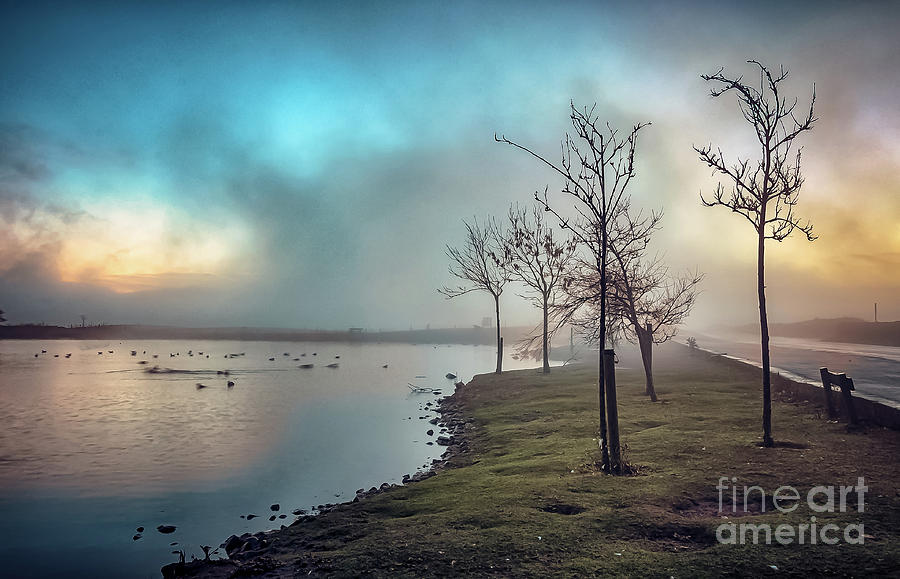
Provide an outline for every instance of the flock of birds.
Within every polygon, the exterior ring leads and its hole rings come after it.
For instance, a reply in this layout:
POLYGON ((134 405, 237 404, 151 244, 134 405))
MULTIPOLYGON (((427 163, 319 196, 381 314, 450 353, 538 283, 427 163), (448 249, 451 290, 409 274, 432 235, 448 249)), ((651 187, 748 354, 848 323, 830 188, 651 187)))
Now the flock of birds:
MULTIPOLYGON (((199 373, 195 370, 175 370, 154 365, 145 368, 144 372, 152 374, 160 374, 199 373)), ((226 378, 226 388, 230 390, 235 387, 235 381, 231 379, 232 370, 216 370, 216 376, 226 378)), ((414 393, 442 394, 440 389, 424 388, 416 388, 410 384, 414 393)), ((176 531, 175 525, 163 525, 157 526, 157 531, 162 534, 170 534, 176 531)), ((200 357, 210 358, 210 354, 200 351, 188 350, 186 354, 189 358, 200 357)), ((284 352, 281 358, 291 358, 295 362, 302 362, 303 358, 307 358, 307 353, 303 353, 296 357, 292 357, 292 353, 284 352)), ((340 355, 334 355, 334 361, 324 365, 325 368, 334 369, 339 368, 340 355)), ((136 541, 141 539, 145 530, 143 526, 138 526, 131 540, 136 541)), ((232 359, 246 356, 245 352, 224 354, 223 359, 232 359)), ((96 351, 98 356, 115 355, 114 349, 96 351)), ((300 363, 297 368, 306 369, 314 368, 314 363, 300 363)), ((212 387, 198 381, 195 385, 198 391, 212 387)), ((49 353, 46 349, 42 349, 40 353, 35 353, 33 357, 38 358, 49 353)), ((456 380, 457 376, 453 373, 448 373, 444 376, 449 380, 456 380)), ((268 519, 273 522, 277 517, 284 519, 286 514, 273 515, 268 519)), ((139 356, 138 350, 130 350, 130 357, 135 358, 139 356)), ((139 359, 136 364, 143 365, 148 365, 148 359, 139 359)), ((299 516, 307 511, 301 509, 297 509, 292 513, 299 516)), ((432 403, 428 403, 420 407, 424 410, 432 409, 432 403)), ((249 520, 258 516, 254 514, 240 516, 249 520)), ((180 357, 180 352, 169 353, 170 358, 180 357)), ((278 504, 272 504, 271 511, 278 511, 280 507, 278 504)), ((267 356, 268 362, 276 361, 276 356, 267 356)), ((73 353, 65 353, 63 358, 71 358, 73 353)), ((152 359, 159 359, 159 354, 151 354, 152 359)), ((427 433, 430 436, 434 434, 434 429, 429 429, 427 433)), ((147 350, 142 350, 140 355, 148 356, 147 350)), ((312 352, 310 357, 318 357, 318 352, 312 352)), ((55 358, 60 358, 60 354, 51 354, 55 358)), ((386 369, 390 366, 383 363, 382 368, 386 369)), ((212 374, 212 370, 199 372, 212 374)), ((416 376, 417 379, 423 379, 427 376, 416 376)), ((433 445, 433 441, 428 441, 427 445, 433 445)), ((431 423, 437 423, 435 418, 431 423)), ((429 416, 420 416, 424 419, 429 416)), ((175 541, 171 546, 177 545, 175 541)))
MULTIPOLYGON (((299 364, 298 368, 306 369, 313 368, 315 364, 309 363, 299 364)), ((245 356, 244 352, 237 354, 228 354, 224 356, 225 359, 245 356)), ((335 369, 339 367, 339 362, 333 362, 324 366, 331 369, 335 369)), ((195 384, 198 390, 209 387, 199 382, 195 384)), ((294 357, 292 361, 301 361, 301 357, 306 357, 307 353, 303 353, 298 357, 294 357)), ((217 374, 228 376, 231 372, 227 371, 217 371, 217 374)), ((235 386, 234 382, 229 380, 227 383, 227 388, 231 388, 235 386)), ((291 357, 292 353, 287 352, 283 353, 283 357, 291 357)), ((270 356, 267 360, 271 362, 276 360, 276 357, 270 356)), ((317 352, 313 352, 311 356, 318 356, 317 352)), ((334 359, 340 359, 341 355, 336 355, 334 359)), ((382 368, 388 368, 387 363, 382 368)), ((187 355, 192 356, 191 350, 187 355)), ((202 355, 204 353, 200 352, 198 353, 202 355)))
MULTIPOLYGON (((160 368, 158 364, 146 369, 145 372, 153 374, 162 373, 181 373, 182 371, 160 368)), ((246 352, 224 354, 223 358, 230 359, 246 356, 246 352)), ((303 363, 297 366, 302 369, 310 369, 315 367, 314 363, 303 363)), ((228 376, 232 373, 228 370, 216 370, 217 376, 228 376)), ((339 362, 332 362, 324 366, 330 369, 339 369, 339 362)), ((114 354, 116 350, 99 350, 96 355, 114 354)), ((209 358, 209 354, 202 351, 197 351, 195 356, 209 358)), ((211 386, 198 382, 195 389, 200 390, 211 386)), ((236 385, 233 380, 227 380, 226 388, 231 389, 236 385)), ((46 349, 42 349, 40 353, 35 353, 33 357, 37 358, 48 353, 46 349)), ((308 355, 304 352, 298 357, 293 357, 293 361, 297 362, 308 355)), ((138 356, 138 350, 130 350, 130 354, 133 358, 138 356)), ((180 352, 169 353, 170 358, 180 357, 180 352)), ((194 350, 187 350, 187 357, 195 357, 194 350)), ((139 360, 138 365, 148 365, 148 360, 139 360)), ((284 352, 282 357, 291 357, 292 353, 284 352)), ((72 353, 65 353, 63 358, 71 358, 72 353)), ((269 356, 268 361, 275 361, 277 357, 269 356)), ((153 359, 159 358, 159 354, 151 354, 153 359)), ((311 357, 319 356, 317 352, 312 352, 311 357)), ((53 358, 59 358, 61 354, 53 354, 53 358)), ((334 359, 339 360, 342 356, 336 355, 334 359)), ((389 364, 383 364, 382 368, 388 368, 389 364)), ((147 355, 147 351, 143 350, 141 355, 147 355)))

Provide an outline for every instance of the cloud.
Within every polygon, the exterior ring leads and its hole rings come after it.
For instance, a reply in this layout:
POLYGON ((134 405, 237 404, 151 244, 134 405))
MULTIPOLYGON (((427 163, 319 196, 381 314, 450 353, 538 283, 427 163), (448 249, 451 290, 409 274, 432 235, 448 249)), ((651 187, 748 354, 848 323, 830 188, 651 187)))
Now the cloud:
MULTIPOLYGON (((467 325, 490 313, 490 302, 477 296, 446 302, 433 290, 448 282, 443 246, 461 242, 463 217, 504 214, 510 201, 526 201, 547 184, 556 203, 559 178, 519 152, 492 142, 496 130, 556 158, 566 126, 569 98, 584 106, 596 101, 602 116, 621 126, 651 120, 639 143, 638 174, 632 189, 637 206, 666 209, 666 221, 656 241, 674 267, 698 267, 709 274, 695 317, 712 321, 723 313, 748 321, 755 316, 753 233, 732 214, 700 207, 698 191, 715 185, 690 145, 719 142, 730 156, 744 153, 751 138, 731 99, 710 100, 699 74, 725 66, 739 72, 749 56, 792 68, 791 91, 805 98, 816 80, 822 121, 803 143, 806 176, 799 211, 813 220, 822 238, 813 244, 793 240, 770 248, 770 301, 776 316, 838 315, 851 303, 898 286, 895 257, 900 248, 897 154, 900 117, 893 104, 898 68, 891 7, 863 12, 850 6, 766 3, 737 8, 697 3, 678 7, 653 3, 621 11, 598 7, 533 7, 516 11, 468 5, 434 11, 416 8, 386 18, 378 11, 282 9, 228 12, 216 26, 201 25, 187 41, 178 15, 162 9, 152 15, 153 38, 123 9, 109 13, 125 32, 72 43, 71 55, 32 41, 23 62, 2 64, 19 82, 0 98, 8 117, 29 119, 0 125, 0 301, 14 320, 67 321, 88 310, 93 320, 337 327, 350 326, 467 325), (122 43, 120 53, 106 54, 111 41, 122 43), (76 72, 69 59, 91 63, 76 72)), ((507 320, 524 324, 535 320, 535 312, 510 296, 507 320)), ((56 42, 72 41, 79 27, 65 26, 56 42)))

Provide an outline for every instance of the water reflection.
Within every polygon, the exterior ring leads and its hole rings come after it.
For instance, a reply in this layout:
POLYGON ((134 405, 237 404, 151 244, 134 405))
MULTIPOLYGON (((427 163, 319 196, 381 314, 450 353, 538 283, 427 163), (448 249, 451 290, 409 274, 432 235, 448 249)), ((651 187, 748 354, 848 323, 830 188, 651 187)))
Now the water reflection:
MULTIPOLYGON (((464 380, 493 367, 494 348, 469 346, 155 341, 137 342, 50 342, 0 342, 0 532, 4 538, 0 557, 35 575, 35 558, 47 569, 36 573, 87 577, 114 567, 125 576, 157 576, 159 565, 170 561, 170 540, 199 554, 199 544, 216 544, 229 534, 272 528, 289 520, 241 519, 240 514, 267 514, 268 505, 277 501, 287 510, 350 499, 357 488, 399 481, 402 475, 427 466, 443 450, 425 433, 434 414, 425 404, 435 396, 409 394, 407 382, 452 391, 452 382, 443 377, 450 370, 464 380), (174 535, 160 535, 151 529, 164 522, 179 527, 174 535), (144 370, 153 365, 191 372, 150 374, 144 370), (138 542, 131 541, 137 525, 149 529, 138 542), (59 556, 49 560, 44 556, 48 547, 59 556), (301 363, 315 363, 313 369, 298 369, 301 363), (323 367, 338 361, 336 370, 323 367)), ((508 368, 534 365, 510 360, 508 368)))

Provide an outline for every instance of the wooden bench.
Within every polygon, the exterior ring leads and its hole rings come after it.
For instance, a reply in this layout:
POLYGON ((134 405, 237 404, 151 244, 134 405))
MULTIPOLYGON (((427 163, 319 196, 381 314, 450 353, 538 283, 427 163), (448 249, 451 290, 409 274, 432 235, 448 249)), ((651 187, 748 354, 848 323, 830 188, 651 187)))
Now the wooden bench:
POLYGON ((831 387, 832 385, 840 387, 842 396, 843 405, 850 425, 855 427, 858 423, 858 419, 855 411, 853 398, 851 393, 855 388, 852 379, 844 373, 834 373, 829 371, 826 367, 821 367, 820 372, 823 385, 827 410, 830 419, 836 419, 838 414, 833 400, 831 387))

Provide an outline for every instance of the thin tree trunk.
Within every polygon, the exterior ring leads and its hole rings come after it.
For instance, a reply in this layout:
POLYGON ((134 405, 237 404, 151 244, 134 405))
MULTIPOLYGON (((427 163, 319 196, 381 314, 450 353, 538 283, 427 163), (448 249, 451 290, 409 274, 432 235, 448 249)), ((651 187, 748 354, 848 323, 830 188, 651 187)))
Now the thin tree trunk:
POLYGON ((610 464, 610 472, 614 474, 621 474, 623 469, 621 450, 618 427, 617 400, 615 372, 615 353, 613 349, 603 349, 604 365, 604 374, 606 382, 607 410, 609 415, 608 424, 608 429, 610 464))
POLYGON ((644 329, 637 327, 638 338, 645 375, 646 381, 645 395, 650 396, 651 401, 656 402, 657 400, 653 379, 652 368, 652 330, 648 327, 644 329))
POLYGON ((548 300, 547 296, 544 296, 543 307, 543 373, 550 373, 549 358, 548 321, 548 300))
POLYGON ((496 328, 497 348, 497 353, 496 374, 500 374, 502 371, 502 367, 503 345, 501 335, 501 329, 499 301, 499 295, 495 295, 496 328))
POLYGON ((606 288, 607 282, 606 278, 605 261, 606 254, 605 250, 606 236, 604 230, 602 240, 600 271, 601 277, 601 313, 598 358, 598 392, 600 416, 600 420, 598 437, 601 450, 601 467, 606 473, 610 472, 610 461, 607 434, 606 404, 604 358, 603 359, 606 339, 606 288))
MULTIPOLYGON (((765 288, 764 253, 765 241, 764 228, 760 227, 758 235, 758 295, 760 318, 763 397, 763 445, 767 447, 774 446, 771 421, 772 410, 771 397, 771 374, 769 348, 769 333, 767 317, 765 288)), ((761 215, 765 216, 765 207, 763 206, 761 215)))

